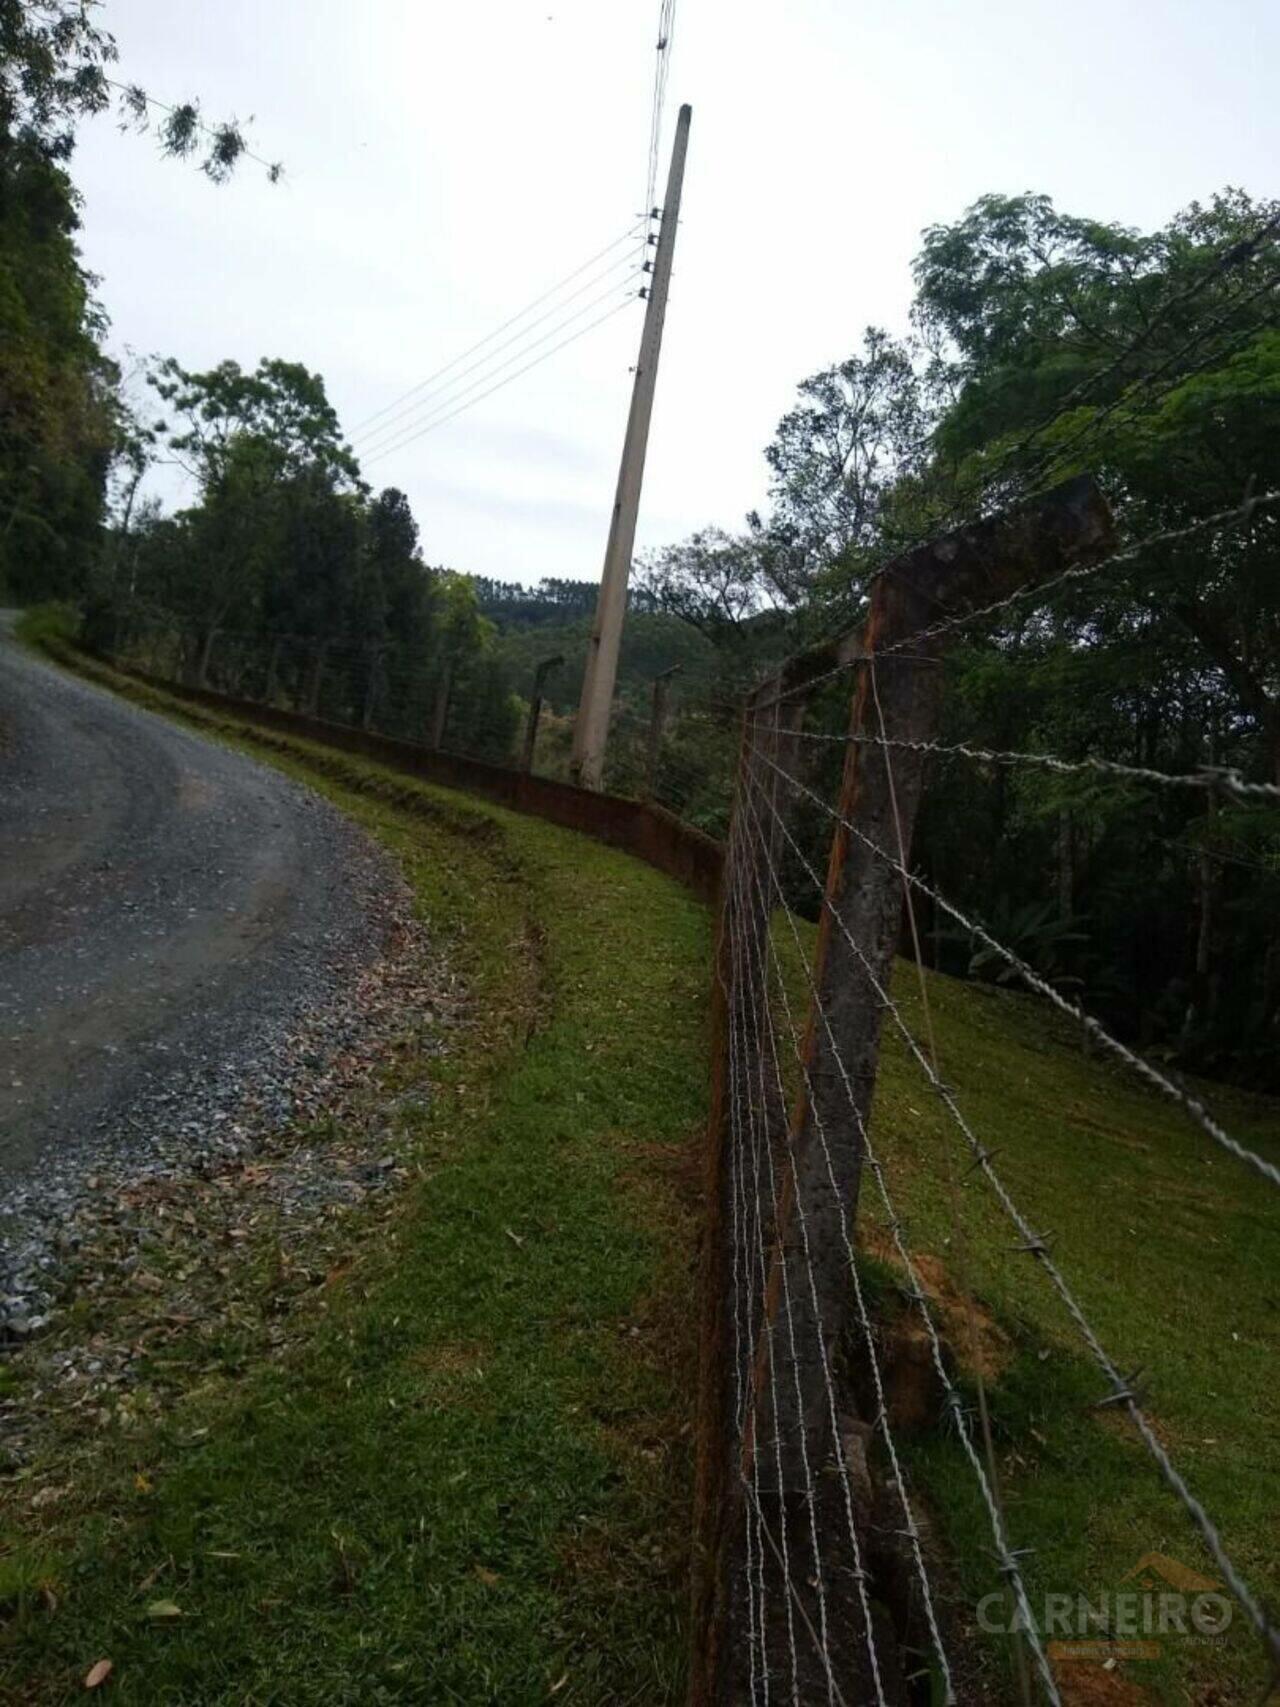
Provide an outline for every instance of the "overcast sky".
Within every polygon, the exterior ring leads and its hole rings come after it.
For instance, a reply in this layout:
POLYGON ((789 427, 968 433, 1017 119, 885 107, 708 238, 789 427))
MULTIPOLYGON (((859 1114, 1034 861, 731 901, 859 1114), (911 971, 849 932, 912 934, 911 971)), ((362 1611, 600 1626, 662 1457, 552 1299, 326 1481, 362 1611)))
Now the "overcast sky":
MULTIPOLYGON (((763 450, 803 376, 850 353, 870 322, 905 329, 912 259, 923 227, 956 218, 982 192, 1047 191, 1064 210, 1149 227, 1228 182, 1274 194, 1280 147, 1280 7, 1272 0, 876 0, 679 0, 670 71, 662 173, 679 102, 693 104, 691 146, 638 543, 659 546, 711 521, 731 527, 766 496, 763 450)), ((222 190, 101 119, 84 128, 73 172, 85 196, 83 249, 113 323, 113 346, 174 355, 189 368, 280 355, 320 371, 349 434, 624 232, 643 207, 658 0, 362 0, 109 1, 104 14, 121 47, 121 76, 172 102, 198 94, 209 117, 253 115, 252 146, 287 169, 274 190, 251 162, 222 190)), ((512 580, 598 576, 641 321, 638 301, 530 372, 404 448, 364 464, 367 479, 408 491, 429 561, 512 580)), ((566 337, 623 299, 624 268, 565 306, 566 337), (610 286, 619 293, 569 324, 610 286)), ((437 420, 486 376, 483 366, 430 394, 437 404, 404 422, 437 420)), ((495 371, 523 346, 491 356, 495 371)))

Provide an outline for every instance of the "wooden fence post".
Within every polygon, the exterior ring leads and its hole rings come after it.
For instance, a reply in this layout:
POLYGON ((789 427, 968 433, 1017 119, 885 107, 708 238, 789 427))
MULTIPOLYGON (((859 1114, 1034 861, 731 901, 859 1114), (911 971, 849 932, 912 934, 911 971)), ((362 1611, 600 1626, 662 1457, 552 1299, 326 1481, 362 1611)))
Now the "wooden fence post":
POLYGON ((279 662, 284 640, 278 636, 273 640, 269 656, 263 692, 263 702, 268 705, 274 704, 279 688, 279 662))
POLYGON ((432 749, 438 751, 442 745, 446 728, 452 686, 453 670, 453 658, 446 658, 443 662, 435 693, 432 715, 429 744, 432 749))
POLYGON ((315 717, 318 713, 323 682, 326 668, 329 644, 327 640, 322 639, 314 643, 312 651, 312 659, 303 707, 306 714, 315 717))
POLYGON ((522 754, 521 770, 526 774, 532 773, 538 727, 543 703, 542 691, 547 675, 554 669, 561 666, 564 660, 562 654, 542 659, 536 667, 526 723, 522 754))
POLYGON ((667 715, 668 682, 670 678, 681 670, 681 664, 674 664, 653 678, 650 723, 647 748, 644 795, 645 799, 652 799, 655 792, 662 737, 667 715))
POLYGON ((368 644, 366 651, 368 661, 366 682, 362 705, 360 727, 365 733, 372 729, 382 684, 383 662, 386 649, 385 643, 375 641, 368 644))

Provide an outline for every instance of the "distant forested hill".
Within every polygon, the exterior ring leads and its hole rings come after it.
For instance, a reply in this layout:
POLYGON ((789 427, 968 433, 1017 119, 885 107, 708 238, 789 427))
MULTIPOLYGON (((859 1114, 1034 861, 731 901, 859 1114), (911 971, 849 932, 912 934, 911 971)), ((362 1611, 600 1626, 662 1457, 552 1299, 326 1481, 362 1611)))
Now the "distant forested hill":
MULTIPOLYGON (((514 690, 527 698, 537 664, 545 658, 561 654, 565 663, 548 676, 543 693, 550 710, 566 716, 576 709, 581 689, 586 648, 598 590, 596 582, 544 580, 534 588, 472 576, 479 612, 497 628, 495 652, 507 670, 514 690)), ((676 695, 703 693, 710 686, 715 660, 714 646, 684 620, 655 608, 653 598, 642 590, 632 594, 621 649, 617 696, 623 707, 636 709, 647 699, 653 678, 677 664, 680 671, 672 693, 676 695)))

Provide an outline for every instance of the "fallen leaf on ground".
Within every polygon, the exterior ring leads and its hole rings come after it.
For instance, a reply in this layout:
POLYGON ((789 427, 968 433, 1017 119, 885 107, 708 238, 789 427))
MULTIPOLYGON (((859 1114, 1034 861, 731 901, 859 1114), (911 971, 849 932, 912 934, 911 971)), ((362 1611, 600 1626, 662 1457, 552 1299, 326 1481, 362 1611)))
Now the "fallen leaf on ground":
POLYGON ((170 1600, 158 1600, 149 1604, 147 1608, 147 1616, 152 1619, 159 1620, 171 1620, 181 1618, 183 1615, 176 1603, 170 1600))
POLYGON ((104 1658, 96 1662, 85 1676, 83 1687, 88 1690, 97 1688, 107 1680, 113 1669, 113 1661, 104 1658))

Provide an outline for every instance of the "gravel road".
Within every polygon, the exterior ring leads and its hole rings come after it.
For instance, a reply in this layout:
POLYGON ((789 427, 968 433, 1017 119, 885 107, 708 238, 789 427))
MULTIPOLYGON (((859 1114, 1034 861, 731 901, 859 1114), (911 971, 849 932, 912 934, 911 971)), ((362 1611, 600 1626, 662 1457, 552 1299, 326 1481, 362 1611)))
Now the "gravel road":
POLYGON ((248 1096, 267 1119, 289 1117, 297 1074, 325 1063, 295 1058, 300 1034, 345 1044, 353 1016, 316 1028, 319 1010, 338 1012, 360 969, 380 953, 399 884, 391 863, 340 812, 278 773, 143 711, 24 652, 12 638, 12 614, 0 613, 0 1324, 38 1310, 48 1239, 103 1165, 153 1167, 171 1161, 175 1147, 218 1146, 248 1096))

